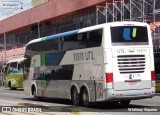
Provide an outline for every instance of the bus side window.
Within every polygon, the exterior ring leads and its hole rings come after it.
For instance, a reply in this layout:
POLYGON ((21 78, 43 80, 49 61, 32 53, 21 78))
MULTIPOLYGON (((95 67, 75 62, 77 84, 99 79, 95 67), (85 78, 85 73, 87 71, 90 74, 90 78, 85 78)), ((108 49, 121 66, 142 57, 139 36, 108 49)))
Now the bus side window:
POLYGON ((21 64, 18 64, 18 70, 24 70, 22 69, 23 67, 23 63, 19 63, 21 64))
POLYGON ((60 51, 64 50, 63 49, 64 37, 60 37, 58 41, 58 50, 60 51))
POLYGON ((77 49, 87 48, 87 33, 81 33, 77 35, 78 48, 77 46, 76 50, 77 49))
POLYGON ((77 39, 78 41, 82 40, 83 35, 82 34, 78 34, 77 37, 77 39))
POLYGON ((90 38, 90 32, 87 32, 87 40, 91 39, 90 38))
POLYGON ((65 36, 64 38, 63 47, 63 51, 69 50, 73 50, 76 49, 77 45, 76 46, 77 38, 76 40, 77 36, 75 35, 68 35, 70 36, 65 36))
POLYGON ((88 42, 87 40, 88 44, 88 48, 93 47, 97 47, 101 46, 102 38, 102 29, 97 29, 99 30, 94 30, 89 33, 88 35, 89 37, 88 38, 88 42))

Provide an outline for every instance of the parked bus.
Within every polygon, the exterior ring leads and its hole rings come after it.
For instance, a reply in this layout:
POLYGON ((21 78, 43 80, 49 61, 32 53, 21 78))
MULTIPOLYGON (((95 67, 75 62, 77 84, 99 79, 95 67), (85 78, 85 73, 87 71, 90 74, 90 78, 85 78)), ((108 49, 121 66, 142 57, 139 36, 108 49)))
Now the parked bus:
POLYGON ((155 73, 154 69, 153 48, 150 28, 147 23, 135 22, 112 22, 85 28, 62 33, 41 38, 36 39, 29 42, 26 47, 25 56, 30 64, 28 80, 25 81, 24 86, 25 84, 24 90, 27 95, 29 94, 34 95, 34 99, 37 100, 42 97, 59 98, 67 99, 71 99, 74 105, 78 105, 82 104, 85 106, 89 106, 91 102, 112 102, 118 104, 128 105, 132 99, 133 100, 147 98, 152 98, 155 94, 155 73))
POLYGON ((15 59, 9 60, 5 68, 5 74, 6 78, 5 83, 5 87, 9 87, 10 89, 23 88, 23 67, 24 69, 23 64, 24 66, 23 61, 26 59, 24 58, 18 58, 20 59, 15 59))

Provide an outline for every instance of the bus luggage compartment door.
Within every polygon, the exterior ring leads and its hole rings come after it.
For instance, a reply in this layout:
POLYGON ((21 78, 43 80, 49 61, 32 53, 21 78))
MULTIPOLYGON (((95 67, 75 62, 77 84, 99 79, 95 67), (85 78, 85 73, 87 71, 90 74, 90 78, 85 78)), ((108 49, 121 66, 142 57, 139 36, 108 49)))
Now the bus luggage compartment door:
POLYGON ((114 89, 117 90, 129 90, 142 89, 151 88, 151 79, 150 62, 150 57, 147 55, 120 55, 122 56, 117 56, 113 58, 113 75, 114 89))

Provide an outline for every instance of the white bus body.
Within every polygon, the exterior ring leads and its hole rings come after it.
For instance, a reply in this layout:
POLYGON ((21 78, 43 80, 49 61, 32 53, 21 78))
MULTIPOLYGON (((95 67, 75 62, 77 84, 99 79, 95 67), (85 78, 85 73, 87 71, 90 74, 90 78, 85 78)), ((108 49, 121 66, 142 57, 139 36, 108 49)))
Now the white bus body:
POLYGON ((74 105, 78 105, 82 102, 84 106, 88 106, 91 102, 112 101, 123 104, 129 104, 130 100, 148 98, 152 98, 155 94, 155 76, 154 69, 153 48, 152 44, 151 33, 149 25, 145 23, 135 22, 111 22, 113 23, 108 23, 85 28, 83 29, 67 32, 33 40, 29 42, 26 48, 25 57, 30 60, 30 70, 28 80, 25 80, 24 86, 25 93, 28 94, 34 95, 35 99, 37 99, 40 97, 47 97, 60 98, 71 99, 74 105))

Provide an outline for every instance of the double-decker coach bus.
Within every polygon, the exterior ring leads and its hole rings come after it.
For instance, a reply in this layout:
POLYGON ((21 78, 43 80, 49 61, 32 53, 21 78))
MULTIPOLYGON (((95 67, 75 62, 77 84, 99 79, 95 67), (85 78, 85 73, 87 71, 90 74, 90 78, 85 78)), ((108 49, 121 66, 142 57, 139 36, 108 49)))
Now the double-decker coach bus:
POLYGON ((150 28, 148 24, 139 22, 113 22, 94 26, 72 31, 62 33, 41 38, 30 41, 26 46, 25 57, 30 62, 30 66, 28 80, 25 80, 24 86, 25 85, 24 89, 25 93, 33 95, 36 100, 42 97, 61 98, 67 99, 71 99, 74 105, 82 104, 85 106, 89 106, 91 102, 112 102, 118 104, 128 105, 131 100, 147 98, 152 98, 155 94, 155 75, 154 68, 153 49, 150 28))

